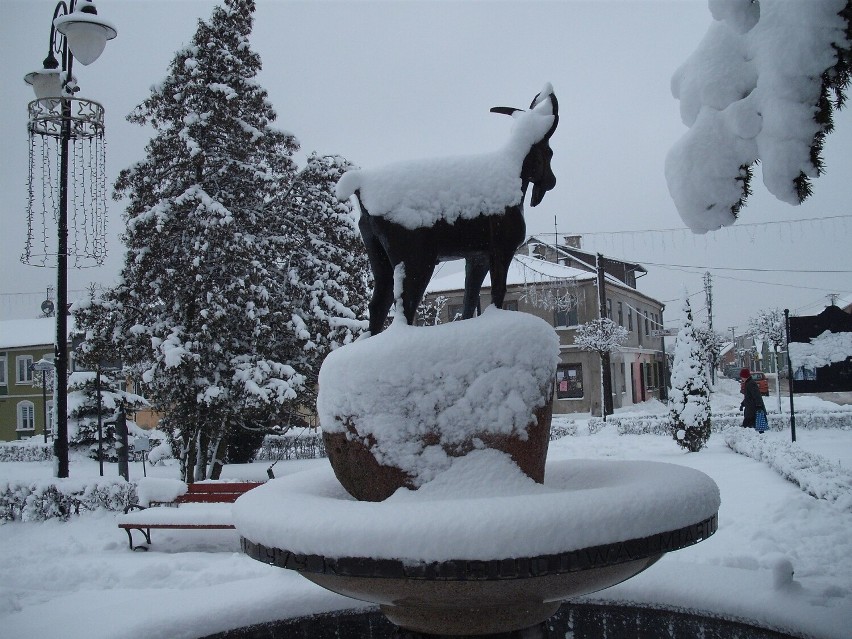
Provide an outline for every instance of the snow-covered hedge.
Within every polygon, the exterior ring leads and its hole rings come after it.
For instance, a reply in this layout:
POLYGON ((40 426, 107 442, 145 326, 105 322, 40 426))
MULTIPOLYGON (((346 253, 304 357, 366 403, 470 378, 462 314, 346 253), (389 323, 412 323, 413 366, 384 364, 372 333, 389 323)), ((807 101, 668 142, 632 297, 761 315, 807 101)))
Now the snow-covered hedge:
POLYGON ((314 434, 294 436, 288 435, 267 435, 260 450, 255 457, 255 461, 272 461, 298 459, 310 459, 327 457, 321 433, 314 434))
POLYGON ((770 441, 750 429, 732 429, 725 434, 726 445, 736 452, 766 463, 786 479, 798 485, 801 489, 814 497, 832 502, 845 511, 852 512, 852 471, 833 464, 823 456, 807 452, 789 442, 770 441))
POLYGON ((86 484, 78 480, 66 480, 60 479, 23 482, 14 480, 0 482, 0 521, 41 521, 53 518, 66 520, 73 514, 79 514, 81 508, 85 510, 105 509, 115 511, 122 511, 128 504, 136 502, 136 485, 119 478, 113 479, 99 479, 86 484))
POLYGON ((552 441, 559 439, 563 437, 576 435, 577 431, 577 426, 575 420, 571 420, 566 423, 560 423, 552 424, 549 439, 552 441))
MULTIPOLYGON (((666 435, 670 434, 670 425, 667 416, 629 416, 625 417, 609 416, 606 422, 615 424, 620 435, 631 434, 645 434, 666 435)), ((838 411, 834 412, 810 412, 795 415, 797 428, 813 429, 826 428, 852 429, 852 411, 838 411)), ((736 413, 711 414, 711 428, 712 432, 720 433, 734 426, 740 426, 742 422, 742 413, 736 413)), ((778 431, 789 428, 789 414, 781 414, 770 412, 768 415, 769 429, 778 431)), ((603 421, 598 418, 592 418, 589 423, 590 432, 597 432, 592 427, 592 420, 603 421)))
POLYGON ((30 439, 18 441, 0 443, 0 462, 16 462, 47 461, 51 459, 53 454, 52 444, 30 439))

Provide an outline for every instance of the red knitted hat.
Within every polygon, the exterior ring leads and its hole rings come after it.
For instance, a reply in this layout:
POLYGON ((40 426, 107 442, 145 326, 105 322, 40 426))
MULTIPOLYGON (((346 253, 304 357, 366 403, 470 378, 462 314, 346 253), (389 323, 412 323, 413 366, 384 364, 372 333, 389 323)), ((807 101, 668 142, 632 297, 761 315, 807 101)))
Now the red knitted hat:
POLYGON ((739 377, 744 379, 750 377, 751 375, 750 370, 747 368, 742 368, 740 372, 739 377))

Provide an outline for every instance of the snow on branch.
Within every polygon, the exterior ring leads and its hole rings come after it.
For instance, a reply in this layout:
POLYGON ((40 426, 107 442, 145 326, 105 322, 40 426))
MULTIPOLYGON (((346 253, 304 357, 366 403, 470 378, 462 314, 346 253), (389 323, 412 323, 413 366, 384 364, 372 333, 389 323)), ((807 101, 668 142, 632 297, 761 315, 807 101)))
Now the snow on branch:
POLYGON ((683 221, 695 232, 702 233, 734 223, 749 194, 753 166, 760 161, 764 185, 777 199, 794 205, 802 202, 811 192, 810 180, 822 173, 820 154, 825 137, 832 129, 832 109, 841 107, 849 77, 848 63, 851 43, 847 37, 850 17, 847 0, 810 0, 804 3, 785 0, 709 0, 714 20, 698 48, 673 75, 671 84, 673 96, 680 101, 681 118, 690 130, 672 147, 666 159, 665 172, 669 190, 683 221))

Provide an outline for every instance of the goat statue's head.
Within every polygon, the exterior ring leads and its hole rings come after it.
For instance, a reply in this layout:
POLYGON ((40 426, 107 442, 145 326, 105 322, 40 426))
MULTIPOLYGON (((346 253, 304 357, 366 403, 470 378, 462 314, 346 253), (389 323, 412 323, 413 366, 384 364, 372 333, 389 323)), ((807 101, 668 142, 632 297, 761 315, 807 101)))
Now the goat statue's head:
POLYGON ((521 172, 524 193, 529 183, 534 184, 530 203, 534 208, 541 202, 546 192, 554 188, 556 183, 556 178, 551 168, 551 159, 553 155, 549 142, 558 125, 558 101, 549 83, 534 98, 528 111, 509 107, 493 107, 490 112, 506 114, 516 118, 517 135, 518 139, 525 139, 529 149, 524 159, 521 172))

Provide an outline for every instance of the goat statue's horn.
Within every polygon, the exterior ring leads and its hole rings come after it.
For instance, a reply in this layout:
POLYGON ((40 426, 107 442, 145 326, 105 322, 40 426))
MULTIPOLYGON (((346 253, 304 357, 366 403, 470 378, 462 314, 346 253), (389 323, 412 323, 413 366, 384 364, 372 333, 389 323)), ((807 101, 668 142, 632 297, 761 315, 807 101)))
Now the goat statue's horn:
POLYGON ((520 109, 509 107, 494 107, 490 109, 490 112, 503 114, 511 116, 516 112, 521 111, 520 109))

